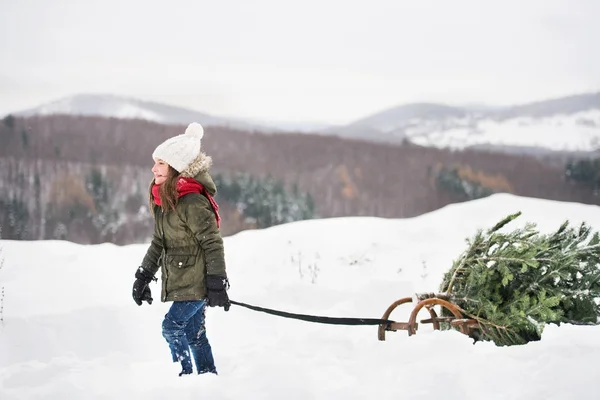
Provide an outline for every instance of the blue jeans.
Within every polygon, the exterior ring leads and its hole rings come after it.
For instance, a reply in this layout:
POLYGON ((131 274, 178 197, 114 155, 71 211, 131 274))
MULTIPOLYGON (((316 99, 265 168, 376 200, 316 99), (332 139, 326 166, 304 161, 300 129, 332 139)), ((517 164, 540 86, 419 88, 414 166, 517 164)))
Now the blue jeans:
POLYGON ((192 372, 192 363, 190 355, 190 350, 194 360, 198 374, 210 372, 217 374, 211 348, 206 335, 205 326, 205 318, 206 300, 200 300, 198 301, 175 301, 165 316, 162 326, 162 333, 169 345, 171 351, 173 362, 180 362, 182 366, 182 373, 188 374, 192 372))

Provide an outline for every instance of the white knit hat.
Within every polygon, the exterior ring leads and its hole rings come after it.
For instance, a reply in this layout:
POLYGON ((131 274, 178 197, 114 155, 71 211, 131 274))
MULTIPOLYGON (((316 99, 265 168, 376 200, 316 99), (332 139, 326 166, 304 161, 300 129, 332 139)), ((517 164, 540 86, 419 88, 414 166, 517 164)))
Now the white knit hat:
POLYGON ((201 156, 201 140, 204 134, 203 128, 199 123, 193 122, 187 128, 184 134, 172 137, 160 144, 154 151, 152 156, 155 161, 159 159, 164 161, 180 173, 188 172, 189 167, 201 156))

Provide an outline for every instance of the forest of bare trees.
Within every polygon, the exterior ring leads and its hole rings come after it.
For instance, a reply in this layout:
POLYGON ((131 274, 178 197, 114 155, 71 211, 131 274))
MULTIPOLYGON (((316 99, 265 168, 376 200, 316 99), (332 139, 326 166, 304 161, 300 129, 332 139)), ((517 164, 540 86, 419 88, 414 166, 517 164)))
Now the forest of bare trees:
MULTIPOLYGON (((407 143, 397 146, 349 140, 331 136, 300 134, 267 134, 237 131, 225 128, 207 128, 202 144, 203 150, 214 159, 213 173, 226 178, 242 173, 261 179, 279 180, 292 193, 309 196, 314 205, 314 217, 356 216, 411 217, 437 209, 447 204, 498 192, 507 192, 523 196, 597 204, 599 199, 590 188, 565 180, 564 167, 526 155, 515 155, 476 151, 455 151, 420 147, 407 143)), ((0 125, 0 224, 6 239, 66 239, 81 243, 113 242, 120 244, 147 241, 152 223, 146 204, 152 164, 151 153, 157 145, 167 138, 182 133, 186 127, 165 125, 139 120, 126 120, 95 117, 46 116, 23 118, 5 118, 0 125)), ((223 234, 228 235, 242 230, 261 226, 244 214, 240 204, 231 204, 217 195, 223 211, 223 234)))

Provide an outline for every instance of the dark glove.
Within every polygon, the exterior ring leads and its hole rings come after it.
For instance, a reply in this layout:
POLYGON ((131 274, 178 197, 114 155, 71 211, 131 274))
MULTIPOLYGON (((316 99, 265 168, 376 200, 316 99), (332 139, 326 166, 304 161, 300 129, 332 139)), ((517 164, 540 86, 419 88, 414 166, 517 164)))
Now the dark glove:
POLYGON ((153 298, 152 300, 151 291, 149 287, 149 284, 153 279, 156 280, 151 274, 142 267, 139 267, 135 275, 136 279, 133 285, 132 295, 134 300, 138 306, 141 306, 143 301, 147 301, 149 305, 152 304, 153 298))
POLYGON ((222 276, 212 275, 207 275, 207 291, 208 303, 210 307, 224 307, 225 311, 228 311, 231 305, 227 294, 227 290, 229 287, 229 282, 227 278, 222 276))

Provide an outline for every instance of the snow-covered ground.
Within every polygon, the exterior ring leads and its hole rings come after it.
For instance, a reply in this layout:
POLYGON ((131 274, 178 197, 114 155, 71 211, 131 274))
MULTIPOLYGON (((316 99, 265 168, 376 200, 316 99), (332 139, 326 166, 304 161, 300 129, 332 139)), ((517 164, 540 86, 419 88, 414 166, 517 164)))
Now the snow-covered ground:
MULTIPOLYGON (((0 399, 356 399, 443 398, 447 400, 512 399, 600 399, 600 374, 596 368, 600 355, 600 326, 548 326, 541 341, 522 346, 498 347, 491 343, 476 343, 458 332, 439 332, 426 325, 410 338, 405 331, 387 332, 386 341, 377 341, 377 327, 323 325, 277 317, 235 306, 228 312, 209 308, 206 327, 220 375, 178 377, 179 365, 171 363, 169 350, 161 335, 161 321, 170 304, 136 305, 130 297, 133 275, 148 246, 144 244, 120 247, 110 244, 84 246, 66 242, 48 241, 28 242, 0 241, 4 266, 0 271, 0 286, 5 287, 4 322, 0 326, 0 399)), ((451 206, 410 219, 345 218, 296 222, 259 231, 246 231, 225 239, 227 263, 231 284, 230 297, 237 301, 299 313, 344 317, 380 318, 392 301, 419 292, 436 291, 443 274, 466 247, 465 240, 479 228, 488 228, 510 213, 522 211, 523 215, 506 227, 510 229, 534 221, 543 232, 551 232, 567 219, 575 224, 585 221, 600 230, 600 207, 500 195, 451 206)), ((413 307, 407 305, 392 314, 391 319, 404 322, 413 307)), ((158 284, 152 284, 155 300, 159 296, 158 284)))

